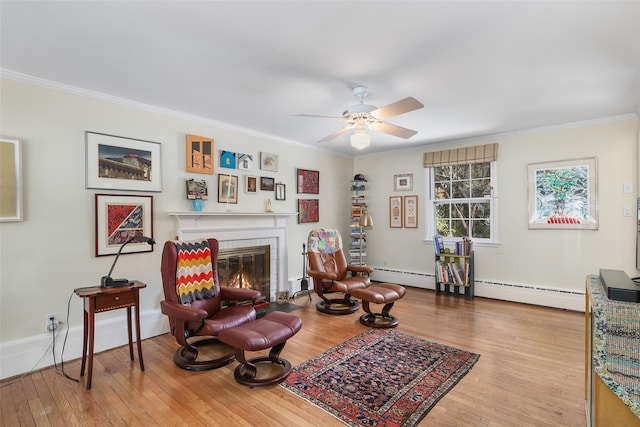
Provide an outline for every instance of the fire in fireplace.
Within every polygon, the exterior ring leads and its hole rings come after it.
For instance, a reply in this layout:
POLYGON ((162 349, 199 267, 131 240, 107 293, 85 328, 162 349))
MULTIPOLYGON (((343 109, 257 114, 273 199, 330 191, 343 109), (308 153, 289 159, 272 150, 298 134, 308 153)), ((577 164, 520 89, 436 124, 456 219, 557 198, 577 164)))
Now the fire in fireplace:
POLYGON ((219 249, 217 267, 220 286, 243 288, 248 288, 260 291, 264 300, 270 301, 270 245, 256 246, 236 248, 219 249))

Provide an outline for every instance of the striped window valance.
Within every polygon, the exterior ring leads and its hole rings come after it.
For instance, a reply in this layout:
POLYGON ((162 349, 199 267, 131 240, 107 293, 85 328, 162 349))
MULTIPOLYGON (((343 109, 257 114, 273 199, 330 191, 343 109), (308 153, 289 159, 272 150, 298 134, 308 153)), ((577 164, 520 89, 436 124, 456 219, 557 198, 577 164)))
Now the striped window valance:
POLYGON ((450 165, 489 162, 496 161, 497 157, 498 143, 488 144, 476 146, 466 147, 455 149, 431 152, 425 152, 423 157, 424 167, 426 168, 440 166, 448 166, 450 165))

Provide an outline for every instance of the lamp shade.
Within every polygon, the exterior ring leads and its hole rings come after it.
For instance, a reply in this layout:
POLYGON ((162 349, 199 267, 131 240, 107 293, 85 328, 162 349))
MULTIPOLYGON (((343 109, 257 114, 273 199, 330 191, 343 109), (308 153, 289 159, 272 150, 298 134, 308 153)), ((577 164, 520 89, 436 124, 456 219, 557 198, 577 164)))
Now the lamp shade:
POLYGON ((371 136, 367 132, 363 130, 356 130, 350 137, 351 146, 357 149, 361 150, 369 146, 371 140, 371 136))
POLYGON ((371 216, 367 210, 366 209, 360 218, 359 227, 372 228, 373 226, 373 221, 371 216))

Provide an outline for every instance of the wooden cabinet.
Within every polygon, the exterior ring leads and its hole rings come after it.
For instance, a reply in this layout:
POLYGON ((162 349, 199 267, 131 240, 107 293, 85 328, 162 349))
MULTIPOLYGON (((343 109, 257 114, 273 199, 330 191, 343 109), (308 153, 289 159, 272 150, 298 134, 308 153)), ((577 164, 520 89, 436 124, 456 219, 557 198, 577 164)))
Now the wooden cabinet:
POLYGON ((472 300, 474 296, 474 252, 472 251, 467 255, 458 255, 447 251, 435 254, 435 284, 436 296, 442 292, 447 293, 462 294, 463 289, 465 297, 472 300))
MULTIPOLYGON (((607 323, 613 321, 607 317, 607 312, 615 312, 619 314, 624 308, 633 310, 634 305, 640 314, 640 305, 636 303, 622 303, 610 300, 604 295, 598 276, 587 276, 586 281, 585 332, 585 395, 587 419, 587 425, 591 427, 640 427, 640 401, 634 399, 615 380, 609 372, 608 367, 609 362, 606 347, 606 339, 607 323), (613 309, 610 305, 620 306, 613 309)), ((639 348, 632 345, 628 348, 639 348)))

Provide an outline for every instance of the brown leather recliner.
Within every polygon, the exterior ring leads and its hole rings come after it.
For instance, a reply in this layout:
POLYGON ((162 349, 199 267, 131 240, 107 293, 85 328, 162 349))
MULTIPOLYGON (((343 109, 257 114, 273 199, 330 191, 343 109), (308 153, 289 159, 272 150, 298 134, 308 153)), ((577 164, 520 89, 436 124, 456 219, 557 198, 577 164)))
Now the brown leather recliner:
POLYGON ((260 292, 252 289, 223 287, 219 286, 217 270, 218 243, 216 239, 211 238, 206 240, 210 249, 211 266, 215 285, 214 291, 215 295, 207 298, 197 299, 188 303, 182 303, 179 298, 176 286, 177 280, 178 250, 176 245, 177 241, 166 241, 163 249, 161 270, 165 300, 160 303, 162 313, 168 316, 170 325, 170 331, 180 346, 176 351, 173 358, 177 366, 183 369, 200 371, 217 368, 229 364, 235 360, 233 350, 218 358, 206 360, 198 360, 198 347, 218 342, 217 336, 220 331, 247 323, 256 319, 256 312, 252 304, 235 304, 239 301, 256 301, 261 297, 260 292))
POLYGON ((319 311, 329 314, 347 314, 359 311, 360 303, 351 299, 351 294, 354 289, 365 288, 370 285, 369 274, 373 271, 372 267, 351 265, 347 263, 342 247, 342 241, 339 231, 335 229, 313 229, 308 236, 308 255, 309 266, 307 273, 313 280, 315 293, 322 299, 315 305, 319 311), (341 293, 345 295, 341 298, 327 298, 326 293, 341 293))

